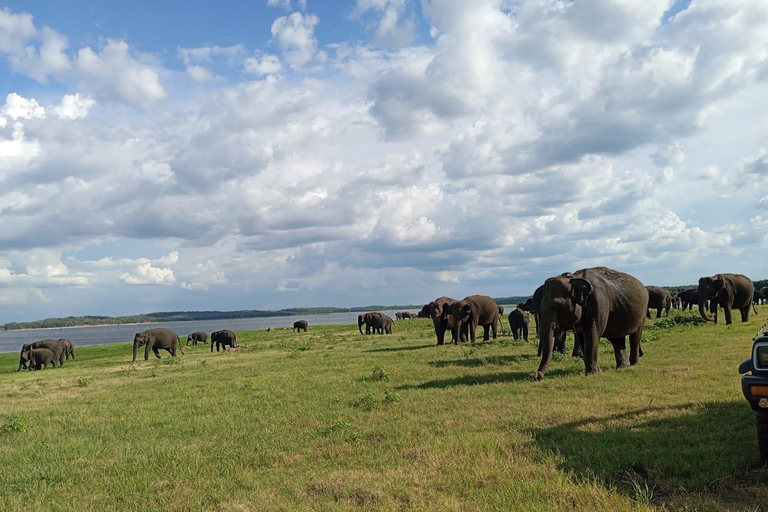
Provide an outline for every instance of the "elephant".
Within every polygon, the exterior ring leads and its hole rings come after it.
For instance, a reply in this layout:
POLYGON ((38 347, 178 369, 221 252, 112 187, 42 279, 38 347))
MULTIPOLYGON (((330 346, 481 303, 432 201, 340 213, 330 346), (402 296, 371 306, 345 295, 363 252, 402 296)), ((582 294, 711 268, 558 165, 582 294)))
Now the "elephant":
POLYGON ((419 318, 430 318, 429 309, 429 304, 425 304, 417 314, 418 319, 419 318))
POLYGON ((403 318, 402 313, 397 311, 395 315, 397 320, 402 320, 403 318))
POLYGON ((763 296, 760 292, 756 290, 753 295, 753 303, 757 305, 758 305, 764 302, 764 300, 763 296))
POLYGON ((64 345, 64 355, 66 360, 68 360, 71 354, 73 360, 75 359, 74 346, 71 340, 67 339, 59 339, 58 342, 64 345))
POLYGON ((169 352, 172 357, 176 357, 177 347, 183 356, 184 352, 183 348, 180 344, 178 335, 170 329, 162 328, 153 328, 135 334, 133 345, 133 357, 132 362, 135 362, 138 348, 145 345, 145 350, 144 359, 149 360, 150 349, 152 350, 157 358, 160 359, 159 349, 163 349, 169 352))
POLYGON ((200 343, 207 344, 208 340, 208 336, 206 332, 199 331, 190 334, 187 336, 187 340, 186 344, 187 346, 192 342, 194 346, 200 343))
POLYGON ((484 295, 472 295, 465 298, 450 305, 450 313, 453 318, 454 324, 453 330, 454 334, 454 343, 458 343, 463 324, 468 324, 469 330, 469 340, 474 344, 476 340, 476 331, 478 326, 482 326, 484 330, 483 341, 489 340, 489 331, 492 331, 493 339, 497 339, 497 326, 499 322, 499 311, 498 306, 492 298, 484 295))
POLYGON ((417 318, 417 314, 410 312, 402 312, 402 319, 410 319, 417 318))
POLYGON ((392 334, 392 329, 393 319, 387 315, 379 312, 367 312, 369 313, 362 314, 358 316, 358 325, 361 335, 362 333, 362 325, 366 324, 366 335, 379 333, 380 334, 392 334))
POLYGON ((504 312, 504 306, 502 305, 498 305, 499 317, 500 317, 500 319, 504 312))
POLYGON ((437 339, 437 345, 443 345, 445 333, 451 326, 448 325, 449 308, 450 304, 456 302, 456 299, 444 296, 436 299, 428 304, 429 317, 432 319, 437 339))
POLYGON ((754 293, 754 283, 745 275, 724 273, 700 278, 698 287, 699 313, 704 320, 716 323, 718 306, 724 307, 726 325, 730 325, 732 321, 731 313, 732 309, 739 309, 743 323, 749 320, 750 307, 753 307, 752 301, 754 293), (710 311, 713 315, 708 315, 705 308, 705 302, 708 298, 710 302, 710 311))
POLYGON ((510 329, 515 340, 522 338, 528 343, 528 333, 530 320, 529 313, 518 307, 518 308, 509 313, 508 318, 510 329))
POLYGON ((678 296, 674 296, 676 297, 672 297, 672 307, 677 310, 682 309, 682 299, 678 296))
POLYGON ((61 366, 57 362, 56 356, 53 351, 47 348, 33 348, 28 353, 29 369, 39 370, 42 367, 47 369, 47 365, 51 363, 54 367, 61 366))
POLYGON ((554 343, 554 330, 557 325, 563 332, 573 328, 577 345, 583 348, 586 375, 597 374, 600 370, 598 362, 599 338, 606 337, 613 346, 617 369, 637 364, 641 355, 641 342, 648 305, 648 291, 642 283, 631 275, 604 267, 595 267, 546 279, 541 306, 540 344, 543 352, 539 368, 533 376, 535 380, 542 380, 551 360, 554 343), (630 356, 627 361, 625 338, 629 334, 630 356))
POLYGON ((309 323, 305 320, 299 320, 293 323, 293 329, 295 333, 298 330, 299 333, 303 329, 304 332, 307 332, 308 324, 309 323))
POLYGON ((237 348, 238 346, 236 340, 236 334, 230 330, 219 330, 221 331, 216 331, 211 334, 211 353, 213 351, 215 343, 217 353, 221 349, 226 352, 228 346, 232 348, 237 348))
POLYGON ((667 315, 668 317, 672 304, 672 297, 669 291, 665 288, 654 286, 646 286, 649 296, 648 309, 646 315, 649 320, 651 317, 650 309, 656 309, 657 313, 655 318, 660 318, 662 310, 666 310, 667 315))
MULTIPOLYGON (((541 301, 544 291, 544 285, 540 285, 534 292, 533 296, 524 302, 517 305, 519 308, 532 314, 535 322, 536 334, 539 335, 539 326, 541 301)), ((565 353, 565 347, 567 332, 555 327, 554 335, 554 350, 561 353, 565 353)), ((575 345, 572 355, 575 357, 583 357, 580 347, 575 345)), ((536 354, 540 357, 543 351, 540 343, 536 354)))
POLYGON ((23 345, 20 354, 20 362, 17 371, 28 368, 27 362, 29 361, 29 352, 34 349, 41 348, 45 348, 52 351, 59 367, 61 367, 65 358, 67 347, 66 345, 58 340, 49 339, 46 339, 23 345))
POLYGON ((679 292, 677 296, 680 300, 682 310, 692 310, 693 306, 698 303, 698 289, 691 289, 679 292))

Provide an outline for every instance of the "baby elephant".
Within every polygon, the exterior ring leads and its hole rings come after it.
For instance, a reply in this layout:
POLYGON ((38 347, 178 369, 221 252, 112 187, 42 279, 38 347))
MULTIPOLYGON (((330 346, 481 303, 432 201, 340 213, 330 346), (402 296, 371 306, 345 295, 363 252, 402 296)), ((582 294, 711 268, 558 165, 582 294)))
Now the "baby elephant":
POLYGON ((293 329, 295 333, 298 330, 299 333, 303 329, 304 332, 307 332, 308 322, 304 320, 299 320, 293 323, 293 329))
POLYGON ((199 341, 200 342, 207 345, 208 337, 207 333, 203 332, 195 332, 188 335, 186 345, 188 346, 192 340, 193 345, 197 345, 199 341))
POLYGON ((225 352, 227 349, 227 345, 234 349, 238 346, 236 341, 236 337, 235 333, 229 330, 222 330, 211 333, 211 352, 213 352, 214 344, 216 345, 216 350, 218 353, 220 346, 225 352))
POLYGON ((511 331, 515 340, 522 338, 528 343, 529 318, 529 314, 525 311, 519 308, 518 308, 509 313, 508 319, 511 331))
POLYGON ((47 366, 50 362, 55 368, 59 366, 54 352, 46 348, 34 348, 29 351, 28 357, 29 365, 29 369, 40 370, 42 365, 42 367, 47 369, 47 366))

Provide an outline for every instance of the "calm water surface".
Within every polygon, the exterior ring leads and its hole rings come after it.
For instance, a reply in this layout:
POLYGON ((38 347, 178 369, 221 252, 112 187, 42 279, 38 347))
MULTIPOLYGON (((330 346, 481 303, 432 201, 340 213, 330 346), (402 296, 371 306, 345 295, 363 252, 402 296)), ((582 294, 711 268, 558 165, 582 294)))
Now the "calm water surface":
MULTIPOLYGON (((48 338, 69 338, 76 347, 100 345, 121 342, 132 341, 137 332, 156 327, 164 327, 175 331, 185 344, 187 334, 197 331, 211 332, 224 329, 235 331, 261 330, 270 327, 279 328, 284 326, 291 327, 296 320, 303 319, 308 321, 311 330, 312 325, 340 324, 351 323, 356 325, 358 312, 339 313, 297 316, 291 316, 198 321, 169 322, 82 327, 4 331, 0 330, 0 353, 18 351, 23 344, 48 338)), ((382 311, 394 319, 396 311, 382 311)))

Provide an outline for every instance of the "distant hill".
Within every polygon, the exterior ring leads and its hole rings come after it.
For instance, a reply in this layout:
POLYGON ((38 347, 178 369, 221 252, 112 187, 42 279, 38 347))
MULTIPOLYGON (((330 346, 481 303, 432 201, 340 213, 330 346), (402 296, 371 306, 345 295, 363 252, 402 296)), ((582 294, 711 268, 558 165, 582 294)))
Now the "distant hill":
MULTIPOLYGON (((126 324, 182 321, 216 320, 223 319, 310 315, 381 310, 400 310, 419 311, 423 305, 373 305, 349 308, 323 307, 292 308, 276 310, 203 311, 184 311, 158 312, 115 317, 105 316, 72 316, 60 318, 50 318, 28 322, 10 322, 3 325, 4 330, 51 328, 83 326, 126 324)), ((497 304, 512 305, 525 301, 530 295, 493 298, 497 304)), ((685 286, 666 286, 673 296, 685 289, 694 288, 698 285, 689 285, 685 286)), ((754 282, 757 291, 768 285, 768 279, 754 282)))

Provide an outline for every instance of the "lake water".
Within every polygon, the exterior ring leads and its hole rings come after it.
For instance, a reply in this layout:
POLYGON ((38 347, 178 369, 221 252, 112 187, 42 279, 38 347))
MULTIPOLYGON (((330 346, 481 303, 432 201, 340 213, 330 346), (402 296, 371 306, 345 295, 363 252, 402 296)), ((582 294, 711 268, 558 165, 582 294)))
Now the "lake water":
MULTIPOLYGON (((211 332, 226 329, 237 331, 263 330, 269 328, 292 327, 296 320, 304 319, 308 322, 310 330, 313 325, 342 324, 351 323, 356 327, 358 312, 339 313, 298 316, 287 316, 263 318, 251 318, 199 321, 169 322, 82 327, 76 327, 6 331, 0 330, 0 353, 19 351, 23 344, 49 338, 55 339, 64 338, 70 339, 76 347, 100 345, 114 343, 132 341, 136 333, 150 328, 161 327, 173 330, 185 345, 187 334, 197 331, 211 332)), ((381 311, 394 319, 396 311, 381 311)))

